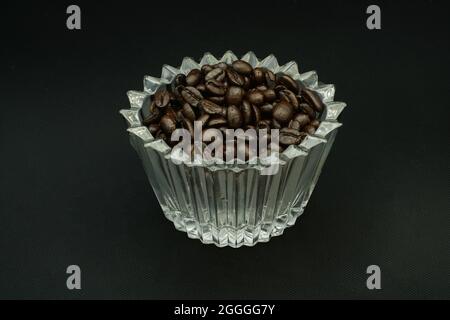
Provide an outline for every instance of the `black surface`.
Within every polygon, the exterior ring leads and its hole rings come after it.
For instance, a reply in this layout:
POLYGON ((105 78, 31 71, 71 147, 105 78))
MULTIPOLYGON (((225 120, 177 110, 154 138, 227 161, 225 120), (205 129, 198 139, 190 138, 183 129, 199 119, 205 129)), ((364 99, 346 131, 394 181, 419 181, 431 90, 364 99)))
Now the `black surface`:
POLYGON ((69 31, 65 27, 67 2, 50 4, 40 1, 33 4, 14 3, 2 9, 2 54, 0 128, 0 298, 272 298, 450 298, 449 265, 448 141, 449 131, 448 55, 448 13, 442 1, 379 3, 382 10, 382 31, 368 31, 365 24, 368 2, 335 1, 331 2, 275 1, 252 8, 249 2, 229 1, 225 11, 215 1, 177 4, 172 2, 144 3, 78 2, 82 10, 82 31, 69 31), (178 65, 184 56, 200 57, 205 50, 221 56, 228 48, 240 55, 251 49, 260 57, 273 53, 283 62, 297 59, 303 71, 317 70, 323 82, 337 84, 336 99, 347 102, 348 106, 340 119, 344 122, 307 209, 296 225, 268 243, 251 248, 221 249, 189 239, 164 218, 137 156, 131 147, 118 109, 129 107, 125 91, 142 88, 143 74, 159 75, 162 64, 178 65), (78 264, 82 270, 82 291, 66 290, 66 266, 78 264), (382 268, 382 291, 366 290, 366 268, 373 263, 382 268))

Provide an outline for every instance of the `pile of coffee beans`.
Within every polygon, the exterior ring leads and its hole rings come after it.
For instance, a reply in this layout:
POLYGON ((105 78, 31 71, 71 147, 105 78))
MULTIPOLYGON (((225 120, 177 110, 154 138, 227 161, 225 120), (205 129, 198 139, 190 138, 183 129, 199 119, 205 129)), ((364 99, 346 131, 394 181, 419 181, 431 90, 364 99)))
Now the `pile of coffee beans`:
POLYGON ((324 104, 316 93, 306 88, 286 74, 276 74, 265 68, 258 67, 254 68, 245 61, 238 60, 229 65, 223 62, 213 65, 205 65, 198 69, 194 69, 186 75, 182 74, 177 75, 171 85, 159 89, 141 109, 142 120, 155 138, 165 140, 169 146, 173 146, 178 143, 170 141, 172 132, 178 128, 186 128, 193 137, 194 121, 201 121, 203 130, 210 128, 217 128, 223 132, 229 128, 256 129, 280 129, 279 139, 281 151, 290 145, 299 144, 307 134, 313 134, 317 129, 320 123, 319 118, 324 109, 324 104))

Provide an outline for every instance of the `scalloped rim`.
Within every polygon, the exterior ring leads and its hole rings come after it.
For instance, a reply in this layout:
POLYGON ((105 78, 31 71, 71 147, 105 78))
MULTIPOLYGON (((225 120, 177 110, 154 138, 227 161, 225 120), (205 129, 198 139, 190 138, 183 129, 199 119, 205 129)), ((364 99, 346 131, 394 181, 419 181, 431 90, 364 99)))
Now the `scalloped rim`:
MULTIPOLYGON (((277 163, 273 162, 273 158, 264 158, 257 157, 256 163, 238 163, 234 161, 227 163, 220 159, 210 160, 204 160, 197 164, 183 163, 188 166, 202 166, 214 170, 229 170, 237 172, 247 169, 256 169, 260 170, 274 164, 283 165, 289 160, 302 155, 307 155, 314 147, 327 142, 327 136, 342 125, 337 120, 347 103, 334 101, 335 89, 334 85, 319 83, 316 71, 300 73, 296 62, 292 61, 280 66, 273 53, 260 61, 251 50, 240 58, 255 67, 266 67, 275 73, 284 72, 310 89, 318 93, 325 105, 325 109, 320 126, 313 135, 309 135, 298 145, 292 145, 282 152, 277 163)), ((227 51, 219 60, 208 52, 204 54, 199 63, 189 57, 184 58, 179 68, 168 65, 163 65, 160 79, 149 75, 144 77, 144 91, 127 91, 131 109, 123 109, 119 112, 125 119, 128 125, 128 132, 140 139, 145 147, 153 149, 169 160, 171 148, 163 140, 154 138, 147 127, 143 126, 139 113, 145 101, 162 86, 170 84, 176 75, 182 73, 186 75, 193 69, 198 68, 206 64, 214 64, 220 62, 225 62, 229 64, 239 59, 232 51, 227 51)))

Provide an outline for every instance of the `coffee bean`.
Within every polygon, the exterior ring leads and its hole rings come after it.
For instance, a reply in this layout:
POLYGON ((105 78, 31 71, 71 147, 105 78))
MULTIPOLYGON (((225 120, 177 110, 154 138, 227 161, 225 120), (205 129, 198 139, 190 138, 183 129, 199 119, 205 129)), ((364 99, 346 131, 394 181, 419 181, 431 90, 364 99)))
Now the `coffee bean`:
POLYGON ((289 123, 288 127, 293 129, 300 130, 301 128, 301 126, 299 122, 295 120, 291 120, 289 123))
POLYGON ((254 90, 248 94, 248 101, 252 104, 256 105, 260 105, 264 103, 264 97, 263 93, 257 90, 254 90))
POLYGON ((197 86, 201 80, 202 76, 202 72, 198 69, 194 69, 190 71, 186 77, 186 84, 189 86, 197 86))
POLYGON ((271 71, 270 70, 266 70, 265 75, 266 84, 268 88, 273 89, 275 87, 276 83, 276 78, 275 74, 271 71))
POLYGON ((288 89, 295 93, 296 94, 298 94, 299 90, 299 86, 297 82, 289 76, 287 75, 279 75, 277 78, 277 83, 283 85, 288 89))
POLYGON ((169 104, 170 100, 170 95, 168 91, 164 89, 165 90, 159 90, 155 93, 154 98, 155 103, 158 108, 163 108, 167 106, 169 104))
POLYGON ((272 89, 268 89, 264 91, 263 90, 264 99, 265 101, 270 103, 276 100, 277 98, 275 91, 272 89))
POLYGON ((315 127, 311 125, 306 125, 308 126, 305 126, 303 130, 307 133, 310 134, 314 134, 316 130, 316 128, 315 127))
POLYGON ((270 113, 268 114, 272 113, 274 107, 272 104, 268 103, 265 103, 267 104, 263 104, 260 108, 261 112, 266 113, 270 113))
POLYGON ((181 90, 181 94, 184 100, 190 104, 192 106, 196 107, 198 104, 203 98, 203 97, 199 90, 194 87, 193 87, 187 86, 189 87, 186 87, 181 90))
POLYGON ((281 129, 282 127, 281 123, 279 123, 276 119, 272 119, 272 127, 276 129, 281 129))
POLYGON ((295 145, 300 143, 304 136, 305 135, 298 130, 290 128, 284 128, 280 130, 280 134, 279 139, 280 143, 287 146, 290 145, 295 145))
POLYGON ((213 80, 221 81, 224 79, 225 75, 225 73, 223 69, 221 68, 216 68, 212 70, 205 75, 205 81, 213 80))
POLYGON ((249 75, 252 73, 253 69, 251 65, 246 62, 242 60, 237 60, 232 63, 232 65, 233 69, 240 74, 245 75, 249 75))
POLYGON ((248 77, 244 77, 244 83, 243 88, 247 90, 251 87, 252 83, 251 79, 248 77))
POLYGON ((206 84, 206 90, 212 94, 222 96, 226 94, 227 90, 227 86, 223 83, 217 80, 216 80, 212 79, 214 80, 209 80, 206 84))
POLYGON ((174 81, 174 85, 175 87, 177 86, 181 86, 179 85, 185 86, 186 84, 186 76, 183 74, 179 74, 175 77, 174 81))
POLYGON ((294 111, 292 105, 286 102, 282 101, 278 103, 274 106, 273 113, 273 117, 278 121, 282 123, 285 123, 292 119, 294 111))
POLYGON ((226 95, 226 101, 228 104, 229 105, 240 105, 242 101, 243 97, 245 93, 243 89, 240 87, 234 86, 230 86, 232 87, 229 87, 227 92, 226 95))
POLYGON ((155 136, 160 129, 160 127, 159 123, 152 123, 154 124, 150 124, 148 127, 149 130, 152 135, 155 136))
POLYGON ((207 64, 205 66, 204 64, 201 68, 202 73, 205 75, 212 70, 213 70, 213 67, 211 65, 207 64))
POLYGON ((238 73, 234 70, 230 68, 229 68, 227 69, 226 70, 227 78, 230 84, 233 85, 238 86, 242 86, 245 84, 245 80, 243 76, 238 73))
POLYGON ((210 116, 209 114, 204 114, 200 116, 196 121, 200 121, 203 128, 206 125, 209 120, 210 116))
POLYGON ((182 108, 182 112, 184 116, 185 117, 190 120, 193 121, 195 120, 195 114, 190 104, 186 103, 185 103, 182 108))
POLYGON ((155 101, 150 102, 152 103, 148 103, 148 105, 141 108, 141 115, 143 123, 146 126, 152 123, 159 121, 161 114, 160 110, 156 107, 156 105, 155 101))
POLYGON ((317 130, 320 125, 320 121, 316 120, 318 119, 313 119, 315 120, 311 121, 310 125, 311 125, 317 130))
POLYGON ((241 127, 243 122, 243 117, 241 112, 239 108, 233 105, 232 105, 227 108, 227 116, 228 124, 231 128, 236 129, 241 127))
POLYGON ((209 100, 217 104, 222 105, 225 103, 225 97, 223 96, 210 96, 212 97, 208 97, 208 101, 209 100))
POLYGON ((257 106, 252 104, 252 105, 254 116, 255 123, 258 123, 261 119, 261 112, 257 106))
POLYGON ((220 62, 216 64, 212 67, 216 68, 220 68, 224 70, 228 68, 228 65, 227 64, 223 62, 220 62))
POLYGON ((305 103, 301 103, 299 106, 299 110, 304 113, 306 113, 309 117, 310 119, 314 119, 316 116, 315 112, 309 105, 305 103))
POLYGON ((243 116, 243 123, 247 125, 248 124, 252 121, 252 114, 253 112, 251 104, 247 101, 245 100, 242 102, 241 109, 243 116))
POLYGON ((163 116, 160 122, 161 127, 164 132, 169 137, 176 128, 176 124, 174 119, 170 116, 166 114, 166 115, 163 116))
POLYGON ((303 88, 301 92, 302 97, 303 97, 308 104, 313 107, 316 111, 320 113, 323 112, 324 108, 324 104, 321 99, 317 93, 311 90, 304 88, 303 88))
POLYGON ((299 103, 295 94, 291 91, 287 89, 280 91, 279 94, 281 98, 286 100, 288 102, 297 110, 299 107, 299 103))
POLYGON ((220 106, 209 100, 205 99, 204 99, 200 101, 199 106, 205 113, 212 115, 220 115, 224 116, 226 113, 226 109, 220 106))
POLYGON ((270 129, 270 121, 268 120, 262 120, 257 123, 257 128, 260 129, 270 129))
POLYGON ((261 84, 265 82, 265 69, 263 68, 258 67, 253 70, 253 77, 256 83, 257 84, 261 84))
POLYGON ((193 122, 190 120, 186 118, 183 118, 182 123, 183 128, 189 131, 190 134, 193 139, 194 136, 194 129, 193 122))
POLYGON ((307 114, 301 113, 299 113, 295 115, 294 120, 298 122, 300 126, 300 127, 304 127, 305 125, 309 124, 310 120, 309 116, 307 114))
POLYGON ((211 127, 215 127, 222 126, 227 124, 227 120, 226 118, 222 116, 217 116, 217 115, 215 116, 211 116, 207 124, 211 127))

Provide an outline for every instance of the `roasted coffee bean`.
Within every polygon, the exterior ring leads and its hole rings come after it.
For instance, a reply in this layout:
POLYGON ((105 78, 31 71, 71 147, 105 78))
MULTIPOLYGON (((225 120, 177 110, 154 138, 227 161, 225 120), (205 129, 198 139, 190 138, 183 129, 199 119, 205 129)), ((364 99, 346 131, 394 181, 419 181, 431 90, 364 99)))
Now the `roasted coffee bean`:
POLYGON ((253 77, 257 85, 264 83, 265 81, 265 69, 263 68, 258 67, 253 70, 253 77))
POLYGON ((243 88, 247 90, 251 87, 252 82, 250 78, 248 77, 244 77, 244 83, 243 88))
POLYGON ((185 103, 182 108, 182 112, 185 118, 190 119, 188 120, 194 121, 196 116, 190 104, 186 103, 185 103))
POLYGON ((169 137, 176 128, 176 123, 172 116, 166 115, 163 116, 160 122, 161 127, 164 132, 169 137))
POLYGON ((315 112, 309 105, 305 103, 301 103, 299 106, 299 110, 304 113, 306 113, 309 117, 310 119, 314 119, 316 116, 315 112))
POLYGON ((300 130, 301 128, 301 126, 299 122, 295 120, 291 120, 289 123, 288 127, 296 130, 300 130))
POLYGON ((245 82, 245 81, 244 77, 235 71, 234 69, 228 68, 226 71, 227 78, 229 82, 231 85, 240 86, 244 86, 245 82))
POLYGON ((261 119, 261 112, 259 108, 255 105, 252 105, 254 117, 255 123, 258 123, 261 119))
POLYGON ((159 123, 153 123, 148 126, 148 128, 151 134, 154 136, 157 134, 160 129, 160 127, 159 123))
POLYGON ((308 125, 306 126, 305 126, 303 130, 307 133, 312 135, 313 134, 315 133, 316 129, 313 125, 308 125))
POLYGON ((225 117, 216 115, 215 116, 211 116, 209 120, 208 121, 207 125, 211 127, 219 127, 227 124, 227 120, 225 117))
POLYGON ((189 86, 193 86, 193 87, 197 86, 200 82, 202 78, 202 72, 198 69, 194 69, 190 71, 186 77, 186 84, 189 86))
POLYGON ((240 105, 244 96, 245 92, 244 91, 241 87, 234 86, 230 86, 232 87, 229 87, 227 92, 226 95, 226 101, 228 104, 229 105, 240 105))
POLYGON ((233 105, 232 105, 227 108, 227 116, 228 124, 231 128, 236 129, 241 127, 243 122, 243 118, 242 114, 240 110, 237 106, 233 105))
POLYGON ((263 90, 264 99, 265 101, 270 103, 276 100, 277 98, 275 91, 272 89, 268 89, 264 91, 263 90))
POLYGON ((280 97, 286 99, 286 101, 290 103, 296 110, 299 108, 299 103, 295 94, 291 91, 287 89, 285 90, 283 90, 279 92, 280 97))
POLYGON ((224 62, 220 62, 216 64, 212 67, 216 68, 220 68, 224 70, 228 68, 228 65, 224 62))
POLYGON ((233 69, 240 74, 245 75, 249 75, 251 74, 253 70, 252 66, 248 63, 242 60, 237 60, 232 63, 232 65, 233 69))
POLYGON ((321 113, 324 109, 324 104, 321 99, 317 93, 311 90, 304 88, 303 88, 301 92, 302 97, 303 97, 308 104, 314 108, 317 112, 321 113))
POLYGON ((182 121, 183 128, 184 128, 189 131, 189 132, 192 138, 194 135, 194 127, 192 121, 186 118, 185 117, 182 121))
POLYGON ((158 108, 163 108, 167 106, 169 104, 170 100, 170 95, 168 91, 164 89, 165 90, 159 90, 155 93, 154 98, 155 103, 158 108))
POLYGON ((208 97, 208 101, 209 100, 217 104, 222 105, 225 103, 225 97, 223 96, 210 96, 212 97, 208 97))
POLYGON ((289 122, 292 118, 294 113, 294 109, 292 105, 286 102, 282 101, 278 103, 274 106, 273 113, 272 113, 274 118, 278 121, 282 123, 284 123, 289 122))
POLYGON ((277 83, 283 85, 290 90, 296 94, 300 93, 299 92, 299 86, 297 82, 288 75, 278 75, 277 79, 277 83))
POLYGON ((209 114, 204 114, 200 116, 196 121, 200 121, 203 128, 206 125, 209 120, 210 116, 209 114))
POLYGON ((313 119, 315 120, 311 121, 310 125, 311 125, 317 130, 320 125, 320 121, 316 120, 318 119, 313 119))
POLYGON ((275 87, 276 83, 276 78, 275 74, 271 71, 270 70, 266 70, 265 75, 266 84, 268 88, 273 89, 275 87))
POLYGON ((186 76, 183 74, 179 74, 175 77, 174 81, 174 85, 175 87, 177 86, 181 86, 179 85, 185 86, 186 84, 186 76))
POLYGON ((213 67, 211 65, 207 64, 205 66, 204 64, 201 68, 202 73, 205 75, 212 70, 213 70, 213 67))
POLYGON ((201 83, 197 85, 196 88, 198 90, 203 94, 203 93, 207 92, 205 84, 201 83))
POLYGON ((274 106, 272 104, 268 103, 261 105, 260 108, 261 112, 266 113, 272 113, 274 106))
POLYGON ((279 123, 276 119, 272 119, 271 123, 273 128, 277 129, 281 129, 282 127, 281 123, 279 123))
POLYGON ((220 106, 209 100, 205 99, 204 99, 200 101, 199 106, 205 113, 212 115, 220 115, 225 116, 226 112, 226 109, 221 106, 220 106))
POLYGON ((143 123, 146 126, 152 123, 159 121, 160 117, 162 116, 161 112, 156 106, 155 101, 150 102, 148 105, 141 108, 141 115, 143 123))
POLYGON ((301 113, 299 113, 294 116, 294 120, 298 122, 300 126, 300 127, 304 127, 305 125, 309 124, 310 120, 309 116, 307 114, 301 113))
POLYGON ((241 109, 243 116, 243 123, 247 125, 252 121, 252 114, 253 112, 251 104, 247 101, 245 100, 242 102, 241 109))
POLYGON ((205 75, 205 81, 213 80, 221 81, 224 79, 225 75, 225 73, 223 69, 221 68, 215 68, 209 72, 205 75))
POLYGON ((217 80, 216 80, 212 79, 214 80, 209 80, 206 84, 206 90, 212 94, 222 96, 226 94, 227 90, 227 88, 225 84, 217 80))
POLYGON ((268 129, 269 131, 270 127, 270 121, 268 120, 262 120, 257 123, 257 128, 260 129, 268 129))
POLYGON ((280 134, 279 139, 280 143, 287 146, 287 145, 291 145, 300 143, 303 137, 303 134, 298 130, 290 128, 284 128, 280 130, 280 134))
POLYGON ((186 87, 181 90, 181 94, 184 100, 190 104, 192 106, 196 107, 198 104, 203 98, 203 97, 199 90, 194 87, 193 87, 187 86, 189 87, 186 87))
POLYGON ((256 105, 260 105, 264 103, 264 97, 263 93, 257 90, 254 90, 248 94, 248 101, 252 104, 256 105))
POLYGON ((269 89, 264 85, 260 85, 256 87, 256 89, 262 92, 266 91, 267 90, 269 89))

